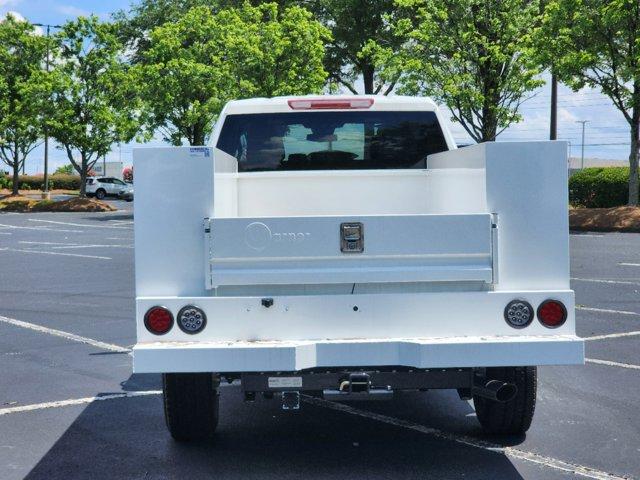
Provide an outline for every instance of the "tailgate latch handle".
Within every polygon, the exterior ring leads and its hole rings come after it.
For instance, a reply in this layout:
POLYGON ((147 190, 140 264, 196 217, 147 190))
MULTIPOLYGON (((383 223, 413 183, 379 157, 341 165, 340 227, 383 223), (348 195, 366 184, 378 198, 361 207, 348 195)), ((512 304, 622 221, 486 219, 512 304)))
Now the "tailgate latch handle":
POLYGON ((363 224, 359 222, 353 222, 351 223, 343 223, 340 225, 341 247, 341 252, 346 253, 362 253, 364 250, 364 239, 363 224))

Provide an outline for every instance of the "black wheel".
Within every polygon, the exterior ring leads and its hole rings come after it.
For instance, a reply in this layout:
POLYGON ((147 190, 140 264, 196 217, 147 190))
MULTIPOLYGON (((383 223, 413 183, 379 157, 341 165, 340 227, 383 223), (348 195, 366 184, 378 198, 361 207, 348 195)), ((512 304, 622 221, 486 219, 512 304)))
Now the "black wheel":
POLYGON ((217 388, 219 384, 219 378, 211 373, 169 373, 163 375, 164 414, 167 426, 173 438, 178 441, 187 441, 206 440, 212 438, 218 424, 219 412, 219 394, 217 388))
POLYGON ((103 189, 98 189, 95 193, 95 197, 100 200, 104 199, 106 196, 106 191, 103 189))
POLYGON ((507 383, 514 383, 517 387, 517 395, 510 401, 502 403, 474 395, 473 399, 477 417, 485 432, 493 434, 523 434, 528 430, 531 424, 535 409, 537 384, 537 367, 498 367, 485 369, 487 379, 503 381, 507 383))

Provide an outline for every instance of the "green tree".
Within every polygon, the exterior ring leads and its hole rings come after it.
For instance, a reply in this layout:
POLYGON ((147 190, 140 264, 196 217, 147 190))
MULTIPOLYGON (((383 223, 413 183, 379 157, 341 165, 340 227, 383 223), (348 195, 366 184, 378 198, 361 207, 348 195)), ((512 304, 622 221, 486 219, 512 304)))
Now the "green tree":
POLYGON ((427 94, 444 103, 451 109, 453 120, 459 122, 475 141, 492 141, 512 123, 522 120, 518 110, 528 93, 543 84, 539 77, 540 69, 536 61, 531 32, 539 22, 540 6, 538 1, 528 0, 398 0, 399 5, 414 10, 415 19, 400 19, 395 32, 406 40, 406 74, 401 91, 413 94, 427 94))
POLYGON ((144 104, 148 131, 160 130, 168 142, 178 146, 185 140, 192 145, 204 145, 221 108, 228 100, 248 97, 304 94, 321 91, 326 79, 326 73, 323 68, 324 42, 328 37, 326 29, 316 21, 307 10, 293 6, 280 11, 276 3, 264 4, 255 7, 245 2, 241 8, 224 9, 214 14, 208 7, 196 7, 175 22, 166 24, 151 31, 149 48, 144 52, 143 61, 134 67, 139 91, 144 104))
POLYGON ((361 76, 365 94, 390 94, 402 74, 401 58, 403 51, 403 40, 394 34, 392 26, 401 16, 401 10, 393 0, 314 0, 306 3, 317 15, 319 19, 331 30, 332 40, 327 44, 326 67, 330 75, 330 79, 355 94, 359 93, 356 82, 361 76))
MULTIPOLYGON (((129 10, 119 10, 113 14, 114 21, 118 24, 120 38, 127 48, 133 63, 144 62, 143 53, 150 48, 150 33, 156 28, 171 22, 177 22, 191 9, 197 7, 207 7, 213 14, 224 8, 230 8, 240 6, 243 1, 233 0, 142 0, 131 4, 129 10)), ((277 0, 278 5, 283 7, 298 3, 294 0, 277 0)), ((267 2, 263 0, 248 0, 246 2, 255 6, 267 2)))
POLYGON ((67 164, 59 167, 55 170, 54 175, 69 175, 73 174, 74 168, 75 167, 71 164, 67 164))
POLYGON ((98 160, 109 152, 113 143, 130 141, 138 131, 137 107, 129 74, 120 57, 122 46, 117 37, 115 25, 99 22, 96 16, 82 17, 67 23, 58 35, 59 44, 58 55, 52 72, 53 84, 47 124, 51 136, 56 139, 81 178, 80 196, 85 196, 85 180, 89 171, 98 160))
POLYGON ((33 25, 15 18, 10 13, 0 24, 0 159, 13 170, 13 194, 18 194, 19 182, 19 173, 28 155, 40 142, 42 135, 42 119, 41 115, 43 78, 41 76, 46 49, 46 41, 43 37, 36 35, 33 25))
POLYGON ((628 205, 638 205, 639 188, 638 181, 638 155, 640 127, 640 3, 636 0, 551 0, 545 10, 542 25, 535 33, 538 49, 545 63, 552 64, 559 79, 577 91, 584 86, 600 88, 603 94, 607 95, 622 114, 630 127, 630 149, 629 160, 630 168, 628 205))

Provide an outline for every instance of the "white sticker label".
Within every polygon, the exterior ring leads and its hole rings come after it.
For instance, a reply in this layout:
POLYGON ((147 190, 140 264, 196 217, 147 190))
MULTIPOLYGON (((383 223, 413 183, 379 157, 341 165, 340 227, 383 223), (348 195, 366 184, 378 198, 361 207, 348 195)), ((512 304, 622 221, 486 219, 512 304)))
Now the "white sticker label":
POLYGON ((268 388, 302 388, 302 377, 268 377, 268 388))
POLYGON ((192 147, 188 150, 190 151, 190 156, 210 157, 208 156, 210 156, 209 151, 210 153, 209 148, 205 147, 192 147))

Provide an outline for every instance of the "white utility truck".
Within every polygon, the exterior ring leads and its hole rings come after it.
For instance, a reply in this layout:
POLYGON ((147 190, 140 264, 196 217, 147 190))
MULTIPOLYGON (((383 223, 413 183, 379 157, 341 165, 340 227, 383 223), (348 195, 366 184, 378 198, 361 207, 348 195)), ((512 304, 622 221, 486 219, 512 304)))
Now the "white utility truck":
POLYGON ((208 147, 147 148, 136 150, 135 255, 137 302, 137 343, 134 348, 134 370, 138 373, 163 373, 164 411, 169 431, 177 441, 210 438, 218 424, 219 383, 239 380, 246 400, 278 396, 284 409, 299 409, 301 394, 343 400, 390 397, 399 390, 456 389, 462 399, 473 399, 480 424, 488 433, 524 433, 531 424, 536 398, 536 365, 581 364, 584 357, 582 340, 575 335, 574 294, 570 289, 566 144, 562 142, 483 143, 458 150, 435 104, 426 98, 325 96, 241 100, 230 102, 221 113, 208 147))

